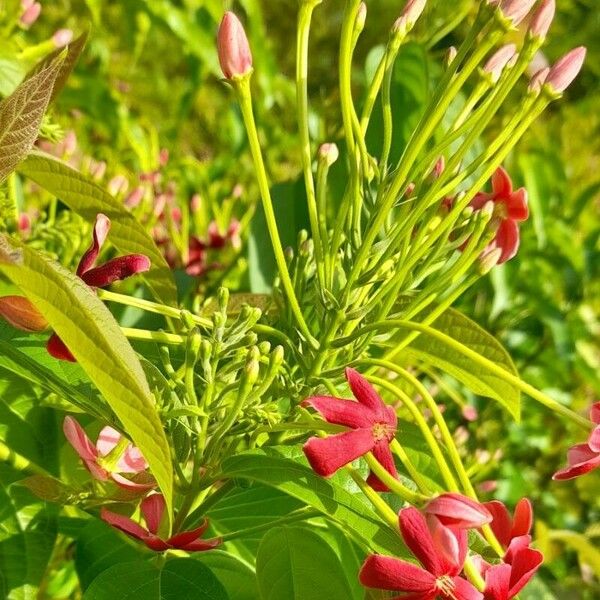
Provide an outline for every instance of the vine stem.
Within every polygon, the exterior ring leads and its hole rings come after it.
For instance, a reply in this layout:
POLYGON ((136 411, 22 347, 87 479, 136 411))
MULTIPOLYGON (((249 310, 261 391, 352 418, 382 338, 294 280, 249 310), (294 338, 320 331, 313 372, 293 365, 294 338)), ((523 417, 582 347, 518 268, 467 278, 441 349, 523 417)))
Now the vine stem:
POLYGON ((413 491, 405 486, 391 475, 379 462, 370 451, 364 457, 372 472, 394 493, 404 501, 414 505, 419 505, 430 499, 430 497, 413 491))

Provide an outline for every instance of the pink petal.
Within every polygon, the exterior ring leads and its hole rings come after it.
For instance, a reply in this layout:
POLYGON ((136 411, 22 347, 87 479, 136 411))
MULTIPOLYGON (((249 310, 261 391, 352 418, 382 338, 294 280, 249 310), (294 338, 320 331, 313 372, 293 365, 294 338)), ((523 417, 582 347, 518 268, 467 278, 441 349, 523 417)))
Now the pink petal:
POLYGON ((436 590, 435 577, 425 570, 415 565, 399 559, 381 555, 369 555, 362 566, 359 575, 359 579, 362 585, 369 588, 384 590, 413 592, 428 595, 424 597, 435 597, 436 590))
POLYGON ((543 557, 542 553, 531 548, 523 548, 516 552, 512 560, 511 565, 509 596, 511 598, 518 594, 532 578, 543 562, 543 557))
POLYGON ((133 537, 140 540, 144 540, 149 536, 149 532, 129 518, 119 514, 111 512, 104 508, 102 508, 100 514, 100 518, 112 526, 133 537))
POLYGON ((465 530, 455 530, 442 524, 438 518, 432 515, 427 515, 426 520, 435 546, 439 556, 443 558, 446 564, 443 569, 452 575, 458 575, 463 567, 466 555, 467 547, 467 535, 465 530))
POLYGON ((399 514, 399 519, 401 534, 406 544, 412 552, 419 560, 425 569, 437 577, 447 574, 447 570, 444 557, 438 552, 424 516, 416 508, 410 507, 401 510, 399 514))
POLYGON ((508 217, 516 221, 524 221, 529 217, 528 198, 527 192, 525 188, 520 188, 510 195, 505 202, 506 204, 508 217))
POLYGON ((81 277, 85 283, 92 287, 105 287, 116 281, 122 280, 139 273, 144 272, 149 270, 151 265, 150 260, 145 256, 136 254, 115 258, 100 266, 86 271, 81 277))
POLYGON ((363 405, 352 400, 346 400, 333 397, 310 397, 301 404, 304 406, 311 406, 320 413, 327 422, 335 424, 344 425, 355 429, 370 427, 374 422, 374 416, 372 412, 363 405))
POLYGON ((312 437, 303 445, 303 450, 311 466, 319 475, 327 477, 333 474, 340 468, 373 449, 375 443, 371 429, 359 429, 324 438, 312 437))
POLYGON ((513 219, 504 219, 501 223, 498 229, 495 240, 496 246, 502 249, 502 253, 496 264, 501 264, 509 260, 515 256, 518 250, 520 241, 518 224, 513 219))
POLYGON ((96 444, 97 451, 103 457, 107 455, 113 450, 120 440, 122 436, 117 430, 109 426, 105 426, 100 432, 96 444))
POLYGON ((513 190, 512 182, 510 176, 504 168, 500 166, 495 172, 492 177, 492 185, 494 194, 497 198, 501 198, 505 199, 509 197, 513 190))
POLYGON ((600 466, 600 453, 595 452, 586 444, 579 444, 569 449, 568 454, 568 467, 558 471, 552 476, 553 480, 568 480, 580 476, 589 472, 600 466))
POLYGON ((594 428, 591 433, 588 439, 587 444, 593 452, 600 452, 600 425, 594 428))
POLYGON ((58 336, 54 332, 48 340, 46 347, 49 354, 53 357, 57 359, 72 362, 76 362, 76 360, 72 354, 66 346, 58 336))
POLYGON ((111 477, 118 486, 124 489, 134 492, 139 493, 143 493, 151 490, 155 488, 157 484, 154 480, 147 482, 137 482, 126 478, 118 473, 112 473, 111 477))
POLYGON ((509 592, 511 569, 510 565, 503 564, 492 566, 487 572, 485 578, 485 596, 486 600, 508 600, 509 596, 509 592))
POLYGON ((80 457, 85 461, 97 461, 98 453, 96 448, 86 434, 84 430, 74 418, 67 416, 63 422, 63 431, 66 438, 80 457))
POLYGON ((516 505, 513 518, 511 537, 517 537, 527 535, 530 533, 533 522, 533 511, 531 503, 527 498, 522 498, 516 505))
POLYGON ((138 448, 130 444, 121 458, 117 466, 120 472, 127 473, 140 473, 148 468, 148 464, 138 448))
POLYGON ((84 464, 92 476, 96 479, 100 481, 106 481, 109 477, 109 473, 96 462, 96 460, 84 460, 84 464))
POLYGON ((470 201, 470 206, 475 210, 480 210, 488 201, 493 200, 493 194, 486 193, 482 192, 478 192, 475 196, 471 202, 470 201))
POLYGON ((600 402, 596 402, 598 403, 593 404, 590 410, 590 414, 589 417, 592 422, 596 424, 600 424, 600 402))
POLYGON ((82 257, 77 268, 76 274, 80 276, 92 268, 96 261, 99 253, 105 241, 110 229, 110 220, 105 214, 97 214, 96 221, 93 231, 93 237, 92 244, 82 257))
POLYGON ((386 422, 389 417, 385 404, 373 387, 367 380, 354 369, 348 367, 345 371, 346 378, 352 391, 358 402, 367 407, 382 421, 386 422))
POLYGON ((158 494, 152 494, 146 497, 141 503, 140 508, 148 529, 153 534, 157 534, 164 512, 166 504, 162 494, 156 493, 158 494))
POLYGON ((508 510, 502 502, 495 500, 483 504, 492 515, 493 519, 490 525, 495 536, 505 549, 509 545, 511 538, 512 526, 512 519, 508 510))
POLYGON ((483 594, 476 589, 470 582, 460 577, 456 577, 453 579, 454 589, 452 596, 447 596, 448 600, 481 600, 484 598, 483 594))
POLYGON ((424 509, 426 513, 436 515, 444 525, 450 525, 460 528, 476 528, 493 520, 492 514, 480 503, 457 493, 445 493, 430 501, 424 509))
MULTIPOLYGON (((387 440, 381 440, 375 444, 372 450, 374 456, 383 467, 396 479, 398 478, 396 466, 390 449, 387 440)), ((384 492, 389 491, 388 487, 380 481, 378 477, 371 472, 367 478, 367 482, 371 487, 377 491, 384 492)))

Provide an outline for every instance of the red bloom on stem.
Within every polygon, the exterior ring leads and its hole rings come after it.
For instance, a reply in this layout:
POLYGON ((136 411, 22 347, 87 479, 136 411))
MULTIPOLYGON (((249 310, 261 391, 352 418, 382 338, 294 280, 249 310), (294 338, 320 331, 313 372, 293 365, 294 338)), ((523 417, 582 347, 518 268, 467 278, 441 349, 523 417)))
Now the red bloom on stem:
POLYGON ((210 550, 221 544, 221 540, 217 538, 205 540, 199 539, 208 527, 208 519, 205 519, 199 527, 191 530, 178 533, 166 539, 160 537, 159 532, 165 509, 165 501, 162 494, 153 494, 143 499, 140 506, 142 515, 146 524, 146 529, 129 518, 102 508, 100 516, 107 523, 132 537, 141 541, 152 550, 160 552, 170 549, 177 549, 192 552, 210 550))
POLYGON ((379 555, 369 555, 361 568, 359 576, 361 584, 369 588, 402 592, 406 594, 400 597, 404 600, 433 600, 438 597, 447 600, 480 600, 484 597, 471 583, 459 576, 462 571, 467 551, 467 534, 466 530, 445 526, 435 517, 431 515, 427 520, 416 508, 406 508, 399 512, 400 530, 405 543, 420 562, 422 567, 396 558, 379 555))
POLYGON ((427 503, 423 510, 426 515, 433 515, 444 525, 461 529, 476 528, 492 521, 492 513, 483 504, 457 493, 444 493, 427 503))
POLYGON ((484 252, 484 256, 498 249, 502 250, 497 264, 502 264, 516 255, 519 245, 519 233, 518 222, 525 221, 529 215, 527 196, 527 192, 524 187, 514 191, 511 179, 505 169, 499 166, 492 178, 492 185, 493 191, 489 193, 481 192, 475 196, 470 205, 474 210, 479 210, 489 201, 494 202, 494 214, 500 221, 495 238, 484 252))
MULTIPOLYGON (((96 261, 110 229, 110 219, 103 214, 97 214, 91 245, 82 257, 77 268, 76 273, 85 283, 92 287, 103 288, 116 281, 125 279, 135 274, 148 271, 150 267, 150 261, 146 256, 139 254, 134 254, 115 258, 99 266, 95 266, 96 261)), ((74 362, 75 358, 57 335, 53 334, 48 341, 47 350, 55 358, 74 362)))
POLYGON ((506 506, 501 502, 496 500, 484 503, 485 508, 493 515, 493 519, 490 525, 495 536, 504 548, 508 548, 512 540, 515 538, 528 535, 531 530, 533 522, 533 512, 531 503, 527 498, 522 498, 516 505, 512 518, 506 506))
POLYGON ((145 472, 148 466, 139 449, 130 443, 126 445, 113 468, 106 463, 106 457, 121 443, 123 439, 119 432, 109 426, 102 428, 95 446, 77 421, 68 415, 63 421, 63 429, 65 436, 82 460, 84 464, 93 477, 100 481, 107 481, 110 477, 118 486, 131 491, 145 492, 156 487, 156 482, 144 483, 136 482, 124 477, 121 473, 136 475, 145 472))
MULTIPOLYGON (((395 436, 397 425, 397 417, 393 408, 386 405, 368 381, 355 370, 347 367, 345 374, 351 389, 357 401, 325 396, 312 397, 305 400, 301 405, 314 407, 328 423, 347 426, 352 430, 323 438, 311 437, 302 448, 312 468, 320 475, 327 477, 332 475, 339 469, 368 452, 373 452, 374 456, 392 476, 397 477, 397 472, 389 445, 395 436)), ((367 481, 373 488, 379 491, 389 490, 372 472, 367 481)))
POLYGON ((568 461, 568 466, 560 470, 553 475, 553 480, 568 480, 585 474, 600 466, 600 402, 593 405, 590 411, 590 419, 596 426, 592 431, 588 439, 587 443, 578 444, 570 448, 567 455, 568 461))

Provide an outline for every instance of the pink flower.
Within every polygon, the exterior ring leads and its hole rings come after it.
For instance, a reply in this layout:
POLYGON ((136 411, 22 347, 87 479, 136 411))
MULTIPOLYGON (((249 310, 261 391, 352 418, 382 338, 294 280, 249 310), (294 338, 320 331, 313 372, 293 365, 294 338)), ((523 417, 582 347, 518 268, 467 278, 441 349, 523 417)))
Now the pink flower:
POLYGON ((542 553, 529 547, 531 540, 529 535, 513 538, 503 559, 503 563, 496 565, 491 565, 480 558, 475 561, 485 581, 484 600, 509 600, 517 595, 529 582, 543 562, 543 557, 542 553))
POLYGON ((467 550, 467 532, 442 525, 434 516, 427 520, 416 508, 406 508, 399 512, 400 530, 405 543, 421 563, 422 568, 412 563, 391 557, 379 555, 369 555, 361 568, 359 576, 360 581, 365 587, 407 593, 398 598, 414 600, 433 600, 440 597, 446 600, 482 600, 482 594, 466 580, 459 576, 465 561, 467 550))
POLYGON ((20 23, 25 27, 30 27, 38 18, 41 12, 42 8, 41 4, 38 2, 30 2, 26 3, 22 3, 23 12, 20 18, 20 23))
POLYGON ((157 486, 153 480, 148 483, 135 482, 120 474, 123 473, 136 475, 145 472, 148 466, 140 452, 136 447, 129 443, 113 467, 109 466, 105 459, 122 440, 121 434, 111 427, 107 426, 102 429, 95 446, 91 441, 77 421, 71 417, 66 416, 63 423, 63 430, 66 438, 83 461, 85 466, 94 478, 100 481, 111 479, 122 488, 138 492, 145 492, 157 486))
MULTIPOLYGON (((303 406, 310 406, 317 410, 327 422, 348 427, 352 430, 323 438, 311 437, 302 448, 312 468, 320 475, 327 477, 335 473, 338 469, 369 452, 373 452, 374 456, 392 476, 397 477, 397 472, 389 446, 390 442, 394 439, 397 427, 397 418, 393 408, 386 405, 366 379, 353 369, 347 367, 345 374, 351 389, 358 402, 334 397, 322 396, 309 398, 302 403, 303 406)), ((374 489, 380 491, 389 490, 372 472, 367 480, 374 489)))
POLYGON ((434 515, 444 526, 450 526, 460 529, 476 528, 492 521, 492 513, 483 505, 476 501, 457 493, 444 493, 428 502, 422 511, 427 515, 434 515))
POLYGON ((162 494, 153 494, 146 497, 140 504, 141 512, 146 524, 146 529, 131 519, 103 508, 100 515, 104 521, 130 536, 141 541, 150 549, 159 552, 171 549, 177 549, 192 552, 210 550, 221 544, 221 540, 217 538, 206 540, 199 539, 209 526, 206 518, 199 527, 192 530, 181 532, 166 539, 159 536, 159 532, 165 509, 165 501, 162 494))
POLYGON ((581 46, 572 50, 556 62, 551 68, 545 81, 556 93, 562 93, 570 86, 579 73, 583 65, 587 51, 585 47, 581 46))
POLYGON ((519 537, 528 535, 531 531, 533 520, 533 511, 531 503, 527 498, 522 498, 517 504, 512 518, 506 506, 501 502, 496 500, 484 503, 484 507, 494 516, 490 526, 495 536, 505 549, 508 547, 513 539, 519 537))
POLYGON ((72 41, 73 35, 73 31, 69 29, 59 29, 52 35, 52 40, 56 48, 61 48, 66 46, 72 41))
POLYGON ((587 443, 578 444, 570 448, 567 455, 568 461, 568 465, 564 469, 560 470, 553 475, 553 480, 568 480, 585 474, 595 469, 600 466, 600 402, 596 402, 592 407, 590 411, 590 421, 597 425, 592 431, 588 439, 587 443))
POLYGON ((502 264, 516 255, 519 245, 519 232, 518 223, 527 219, 529 215, 526 189, 522 188, 514 191, 510 177, 504 168, 498 167, 492 178, 493 191, 489 193, 480 192, 475 196, 470 205, 473 209, 478 210, 491 200, 494 204, 494 216, 500 220, 495 239, 484 251, 485 255, 497 249, 501 250, 497 264, 502 264))
MULTIPOLYGON (((85 283, 92 287, 101 288, 105 287, 116 281, 125 279, 135 274, 148 271, 150 267, 150 261, 145 255, 135 254, 115 258, 99 266, 95 266, 96 261, 110 229, 110 220, 104 214, 98 214, 94 228, 92 244, 80 260, 76 273, 85 283)), ((74 362, 75 358, 57 335, 53 334, 47 343, 47 350, 54 358, 74 362)))
POLYGON ((228 10, 223 17, 217 36, 218 54, 220 65, 225 78, 230 79, 246 75, 252 71, 252 56, 246 34, 242 24, 236 15, 228 10))

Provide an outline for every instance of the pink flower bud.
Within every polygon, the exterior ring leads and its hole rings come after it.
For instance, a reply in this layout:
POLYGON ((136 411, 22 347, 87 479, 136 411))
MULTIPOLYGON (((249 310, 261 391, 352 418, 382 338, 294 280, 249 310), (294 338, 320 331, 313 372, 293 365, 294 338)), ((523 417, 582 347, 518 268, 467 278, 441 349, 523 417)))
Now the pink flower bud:
POLYGON ((52 35, 52 40, 56 48, 62 48, 68 45, 72 41, 73 37, 73 31, 69 29, 59 29, 52 35))
POLYGON ((486 507, 477 502, 458 493, 444 493, 430 501, 423 509, 426 515, 433 515, 437 517, 442 524, 455 527, 460 529, 467 528, 475 528, 492 521, 492 514, 488 511, 486 507))
POLYGON ((434 179, 438 179, 443 173, 445 169, 445 158, 443 155, 439 157, 434 166, 431 174, 434 179))
POLYGON ((159 165, 164 168, 167 164, 169 160, 169 150, 165 148, 164 148, 160 150, 159 157, 159 165))
POLYGON ((479 492, 480 491, 484 493, 490 493, 496 490, 498 486, 498 485, 497 481, 493 480, 490 480, 482 482, 478 485, 479 492))
POLYGON ((357 14, 355 24, 355 30, 362 31, 364 27, 366 21, 367 13, 367 7, 365 3, 361 1, 357 14))
POLYGON ((512 58, 515 56, 516 50, 515 44, 507 44, 495 52, 485 65, 483 71, 490 74, 493 83, 496 83, 499 79, 504 69, 512 58))
POLYGON ((335 143, 325 143, 320 146, 318 153, 320 159, 325 161, 328 167, 334 164, 338 160, 339 156, 339 149, 335 143))
POLYGON ((476 408, 470 405, 465 405, 462 409, 462 414, 465 419, 470 422, 476 421, 478 418, 478 412, 476 408))
POLYGON ((27 298, 20 296, 5 296, 0 298, 0 316, 14 327, 23 331, 30 332, 38 332, 43 331, 48 328, 48 324, 46 320, 42 315, 27 298))
POLYGON ((41 4, 39 2, 35 2, 26 7, 20 18, 20 22, 24 27, 28 27, 32 25, 38 18, 41 12, 42 8, 41 4))
POLYGON ((252 70, 252 57, 247 37, 242 24, 236 15, 229 11, 225 13, 220 26, 217 39, 219 61, 224 76, 229 79, 246 75, 252 70))
POLYGON ((27 213, 20 213, 18 221, 18 228, 20 232, 24 237, 28 236, 31 232, 31 219, 27 213))
POLYGON ((106 171, 106 166, 107 168, 106 162, 102 161, 96 161, 92 160, 90 167, 90 176, 97 181, 101 180, 104 176, 106 171))
POLYGON ((515 26, 522 22, 536 2, 538 0, 502 0, 499 4, 501 10, 505 17, 511 20, 514 26, 515 26))
POLYGON ((65 135, 63 142, 64 153, 69 156, 73 154, 77 147, 77 140, 75 132, 73 130, 69 130, 65 135))
POLYGON ((551 68, 546 79, 546 83, 551 86, 556 93, 561 93, 566 90, 576 77, 581 69, 586 56, 587 49, 582 46, 572 50, 556 62, 551 68))
POLYGON ((21 0, 21 4, 22 10, 26 10, 28 8, 33 4, 35 0, 21 0))
POLYGON ((109 181, 108 186, 109 193, 114 196, 127 191, 129 184, 125 176, 119 174, 115 176, 109 181))
POLYGON ((413 26, 419 18, 423 12, 425 8, 427 0, 409 0, 406 5, 402 13, 401 18, 405 17, 409 27, 413 26))
POLYGON ((531 35, 535 37, 545 38, 549 30, 554 18, 556 6, 555 5, 555 0, 544 0, 532 18, 529 30, 531 35))
POLYGON ((144 195, 144 189, 141 187, 137 187, 128 196, 125 201, 125 206, 129 208, 133 208, 137 206, 141 203, 144 195))
POLYGON ((450 46, 447 51, 445 58, 445 62, 446 66, 450 66, 456 57, 457 55, 457 50, 455 46, 450 46))
POLYGON ((197 193, 192 196, 190 204, 192 212, 197 212, 201 209, 202 205, 202 199, 200 194, 197 193))
POLYGON ((550 71, 550 68, 546 67, 536 72, 531 79, 529 84, 528 89, 531 92, 537 93, 541 90, 542 86, 545 82, 550 71))
POLYGON ((404 194, 405 198, 409 198, 412 195, 416 188, 416 184, 414 182, 410 182, 407 187, 404 194))
POLYGON ((238 183, 234 187, 232 191, 232 197, 236 199, 238 199, 242 197, 244 193, 244 189, 243 185, 238 183))

